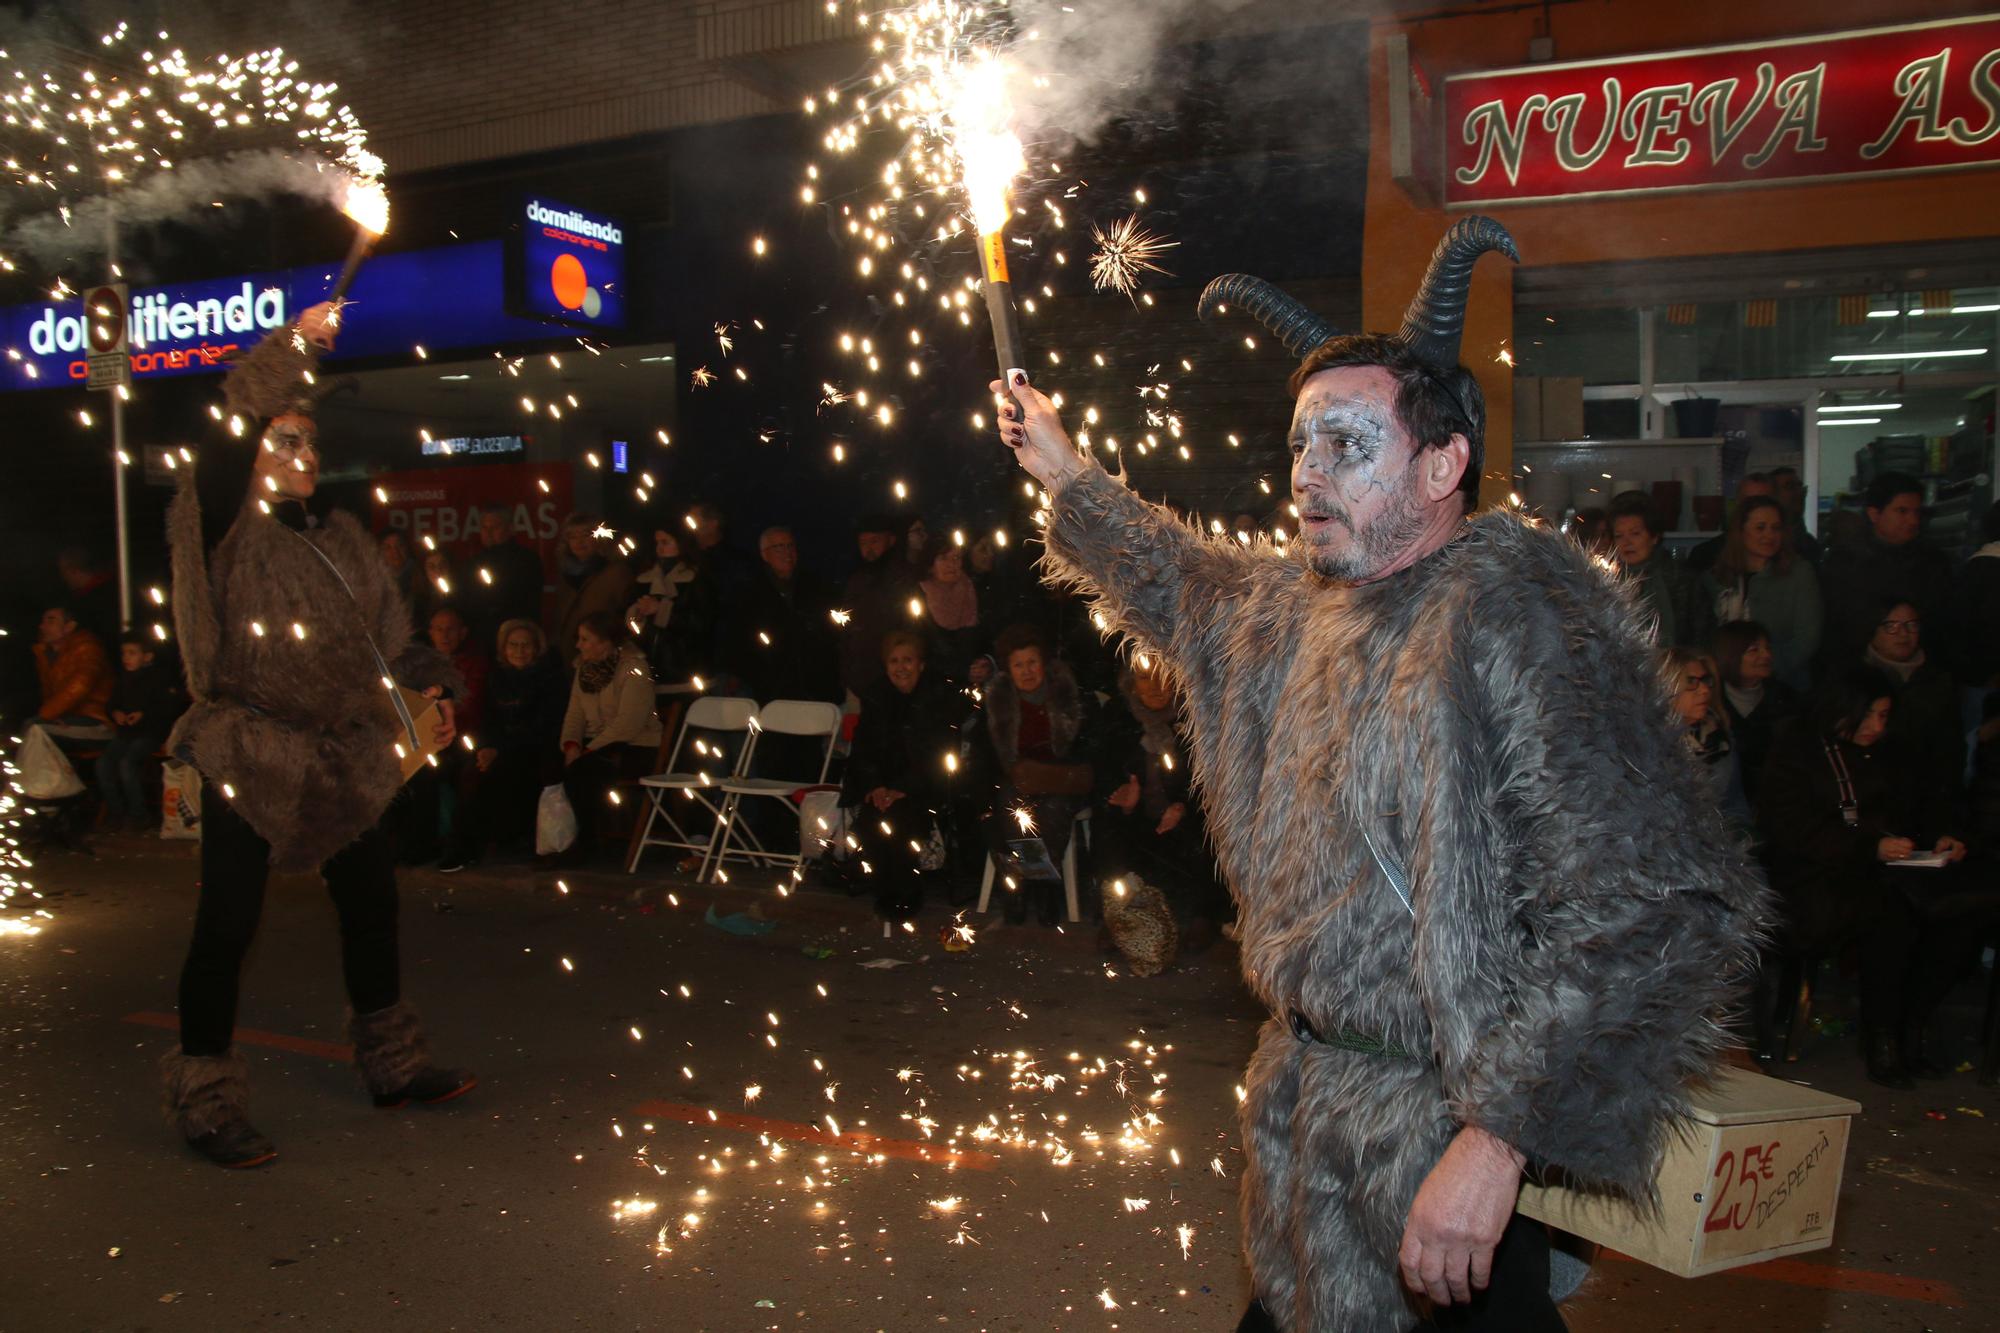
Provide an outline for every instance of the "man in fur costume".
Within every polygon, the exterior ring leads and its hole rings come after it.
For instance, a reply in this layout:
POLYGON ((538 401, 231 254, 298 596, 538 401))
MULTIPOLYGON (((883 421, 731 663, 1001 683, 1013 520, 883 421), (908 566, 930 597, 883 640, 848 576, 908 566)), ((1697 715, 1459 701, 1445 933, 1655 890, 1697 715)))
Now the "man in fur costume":
POLYGON ((441 699, 437 743, 449 742, 453 726, 449 696, 460 684, 447 659, 411 635, 410 615, 366 530, 349 514, 312 512, 320 456, 311 414, 318 351, 330 347, 336 318, 322 305, 260 343, 224 381, 229 409, 261 427, 252 459, 226 447, 211 449, 184 478, 169 518, 175 613, 192 704, 168 740, 172 753, 199 769, 204 781, 201 887, 193 935, 179 987, 180 1045, 163 1059, 168 1117, 197 1151, 221 1165, 247 1168, 272 1160, 276 1148, 249 1123, 245 1063, 232 1046, 241 965, 255 934, 269 873, 320 869, 337 909, 356 1063, 378 1106, 447 1100, 473 1087, 472 1075, 432 1065, 417 1017, 400 995, 393 849, 382 820, 403 776, 395 744, 406 731, 383 677, 441 699), (227 529, 210 551, 203 535, 204 504, 227 529))
POLYGON ((1088 592, 1114 629, 1166 662, 1183 686, 1196 772, 1223 868, 1237 900, 1245 979, 1271 1011, 1245 1082, 1243 1217, 1255 1302, 1242 1327, 1306 1333, 1407 1328, 1558 1329, 1546 1230, 1512 1214, 1523 1170, 1545 1171, 1648 1202, 1664 1145, 1686 1114, 1685 1084, 1710 1070, 1727 1038, 1718 1020, 1749 966, 1767 892, 1738 852, 1678 741, 1646 623, 1628 589, 1562 537, 1505 509, 1468 519, 1482 464, 1484 399, 1456 355, 1470 270, 1481 251, 1513 245, 1496 223, 1472 217, 1446 236, 1400 334, 1342 336, 1273 287, 1238 274, 1216 281, 1202 304, 1248 310, 1300 356, 1290 448, 1301 533, 1289 551, 1214 539, 1134 495, 1069 443, 1051 401, 1011 371, 1001 437, 1053 496, 1048 573, 1088 592))

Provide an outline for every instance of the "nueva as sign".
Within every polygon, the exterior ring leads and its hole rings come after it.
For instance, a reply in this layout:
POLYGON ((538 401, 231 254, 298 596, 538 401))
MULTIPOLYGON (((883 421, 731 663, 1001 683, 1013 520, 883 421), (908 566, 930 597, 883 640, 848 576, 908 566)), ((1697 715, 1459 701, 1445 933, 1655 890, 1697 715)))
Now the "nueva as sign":
POLYGON ((521 314, 591 327, 622 327, 625 322, 625 251, 623 231, 614 221, 541 198, 531 197, 525 203, 520 230, 520 261, 517 272, 521 296, 521 314))
POLYGON ((2000 17, 1990 16, 1724 47, 1462 75, 1447 79, 1444 101, 1445 200, 1455 206, 1532 202, 1591 195, 1749 185, 1966 168, 2000 163, 2000 17))

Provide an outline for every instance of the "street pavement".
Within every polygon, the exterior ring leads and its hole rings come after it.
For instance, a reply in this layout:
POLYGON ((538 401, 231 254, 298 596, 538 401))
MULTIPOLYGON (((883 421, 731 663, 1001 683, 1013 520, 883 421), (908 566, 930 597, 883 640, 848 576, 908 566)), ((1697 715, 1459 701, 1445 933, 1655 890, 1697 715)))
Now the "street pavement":
MULTIPOLYGON (((194 1159, 162 1124, 153 1062, 171 1041, 172 993, 195 897, 193 847, 109 837, 92 856, 52 855, 32 872, 52 914, 37 937, 0 937, 0 1330, 318 1328, 756 1330, 1231 1330, 1247 1297, 1237 1233, 1236 1087, 1262 1015, 1240 987, 1229 943, 1149 979, 1098 951, 1093 927, 980 929, 962 952, 944 946, 952 914, 934 907, 917 929, 885 940, 863 901, 810 891, 781 898, 770 872, 719 890, 653 874, 535 877, 523 868, 404 875, 405 994, 425 1013, 439 1058, 478 1070, 479 1089, 449 1107, 375 1111, 346 1065, 333 913, 315 880, 276 879, 245 983, 239 1040, 251 1060, 254 1119, 281 1147, 270 1168, 228 1173, 194 1159)), ((2000 1217, 1999 1098, 1964 1075, 1906 1096, 1871 1088, 1846 1043, 1820 1040, 1792 1073, 1865 1104, 1850 1144, 1834 1249, 1693 1282, 1608 1256, 1566 1312, 1575 1331, 1989 1329, 2000 1282, 1988 1262, 2000 1217)))

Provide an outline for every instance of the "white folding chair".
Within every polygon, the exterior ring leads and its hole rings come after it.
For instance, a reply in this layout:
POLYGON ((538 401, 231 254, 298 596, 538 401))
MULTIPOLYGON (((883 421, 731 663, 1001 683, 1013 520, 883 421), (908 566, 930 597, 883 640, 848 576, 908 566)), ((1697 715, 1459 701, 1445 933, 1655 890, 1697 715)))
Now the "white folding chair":
MULTIPOLYGON (((1067 904, 1068 920, 1073 923, 1080 921, 1079 899, 1077 884, 1077 853, 1080 840, 1087 848, 1091 808, 1087 805, 1075 813, 1061 868, 1067 904)), ((983 914, 988 911, 997 871, 990 851, 985 860, 980 891, 976 911, 983 914)))
POLYGON ((820 762, 815 775, 749 777, 741 774, 725 779, 719 785, 724 794, 720 815, 698 878, 707 878, 729 858, 784 865, 796 870, 803 862, 803 844, 787 852, 765 849, 753 830, 738 820, 744 798, 776 799, 796 819, 804 790, 824 786, 842 724, 840 707, 827 701, 773 700, 761 709, 752 725, 753 735, 776 734, 820 739, 820 762))
POLYGON ((662 846, 706 853, 713 840, 713 825, 697 842, 668 809, 668 800, 678 793, 681 800, 701 807, 715 824, 720 823, 721 782, 742 775, 747 768, 756 741, 752 726, 758 712, 754 699, 731 696, 704 696, 691 703, 685 712, 665 772, 639 779, 650 806, 640 835, 631 852, 626 872, 634 873, 646 847, 662 846), (693 732, 722 733, 728 740, 718 745, 701 736, 694 736, 695 762, 686 758, 693 732), (664 821, 674 836, 655 839, 650 836, 656 822, 664 821), (729 757, 724 746, 733 742, 736 753, 729 757))

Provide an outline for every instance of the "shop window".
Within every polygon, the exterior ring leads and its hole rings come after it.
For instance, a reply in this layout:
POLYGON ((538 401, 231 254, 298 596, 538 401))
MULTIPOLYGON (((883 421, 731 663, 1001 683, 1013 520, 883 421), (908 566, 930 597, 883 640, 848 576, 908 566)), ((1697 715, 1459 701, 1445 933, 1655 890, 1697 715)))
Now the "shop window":
POLYGON ((1545 309, 1516 309, 1514 348, 1517 374, 1537 377, 1578 378, 1586 385, 1632 383, 1640 377, 1639 316, 1635 309, 1545 309))

